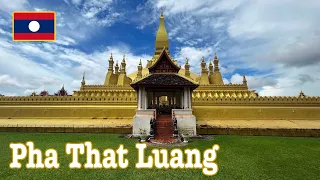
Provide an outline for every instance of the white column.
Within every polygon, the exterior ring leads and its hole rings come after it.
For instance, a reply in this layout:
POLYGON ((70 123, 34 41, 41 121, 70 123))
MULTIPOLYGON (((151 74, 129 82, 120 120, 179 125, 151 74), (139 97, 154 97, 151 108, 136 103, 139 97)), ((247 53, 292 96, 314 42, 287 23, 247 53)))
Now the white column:
POLYGON ((145 91, 144 87, 142 87, 141 92, 141 109, 144 110, 145 108, 145 91))
POLYGON ((138 92, 138 110, 141 110, 141 87, 139 87, 138 92))
POLYGON ((186 109, 190 109, 189 102, 190 104, 190 100, 189 96, 190 98, 190 93, 189 88, 186 88, 187 94, 187 106, 188 108, 186 109))
POLYGON ((182 90, 181 92, 180 105, 183 110, 184 102, 184 92, 182 90))
POLYGON ((188 95, 187 88, 184 88, 184 109, 188 109, 188 95))
POLYGON ((144 109, 147 109, 148 105, 148 97, 147 92, 144 88, 144 92, 145 96, 144 95, 145 99, 144 109))
POLYGON ((189 88, 188 87, 189 98, 189 102, 188 100, 189 104, 189 109, 192 109, 191 105, 192 97, 191 89, 189 88))

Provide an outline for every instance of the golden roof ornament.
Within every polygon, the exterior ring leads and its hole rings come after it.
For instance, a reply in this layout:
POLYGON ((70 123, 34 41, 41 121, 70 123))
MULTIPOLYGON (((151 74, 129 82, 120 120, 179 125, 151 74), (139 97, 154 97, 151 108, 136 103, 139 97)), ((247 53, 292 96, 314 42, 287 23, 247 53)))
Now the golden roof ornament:
POLYGON ((165 27, 164 18, 162 10, 161 9, 160 20, 159 27, 156 34, 155 46, 156 48, 155 55, 157 55, 161 54, 162 50, 162 49, 164 46, 166 50, 168 49, 169 45, 168 35, 165 27))
POLYGON ((112 53, 111 54, 109 61, 109 65, 108 70, 109 72, 113 72, 113 65, 114 63, 112 53))
POLYGON ((213 73, 213 69, 212 60, 210 58, 209 69, 210 75, 214 74, 213 73))
POLYGON ((83 74, 81 85, 85 85, 85 71, 83 74))
POLYGON ((215 52, 214 59, 214 71, 217 72, 219 71, 219 60, 215 52))
POLYGON ((125 55, 123 55, 123 58, 122 63, 125 63, 125 55))
POLYGON ((243 84, 247 86, 247 81, 245 75, 243 75, 243 84))
POLYGON ((305 97, 307 96, 303 93, 302 89, 299 94, 299 97, 305 97))

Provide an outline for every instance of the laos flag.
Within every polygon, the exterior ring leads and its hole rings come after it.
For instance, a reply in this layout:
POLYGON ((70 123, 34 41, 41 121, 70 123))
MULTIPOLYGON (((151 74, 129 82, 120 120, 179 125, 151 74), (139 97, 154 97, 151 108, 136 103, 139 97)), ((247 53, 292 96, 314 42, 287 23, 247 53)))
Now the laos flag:
POLYGON ((12 26, 12 31, 13 41, 55 41, 56 37, 56 16, 55 12, 13 12, 12 26))

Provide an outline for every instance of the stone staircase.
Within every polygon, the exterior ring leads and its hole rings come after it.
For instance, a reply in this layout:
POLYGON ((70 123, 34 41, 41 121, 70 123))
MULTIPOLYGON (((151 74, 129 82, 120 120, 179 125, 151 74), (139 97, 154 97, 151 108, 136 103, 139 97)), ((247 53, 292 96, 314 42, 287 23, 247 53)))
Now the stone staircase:
POLYGON ((156 120, 155 131, 155 138, 150 140, 152 141, 150 142, 167 143, 172 143, 177 142, 177 139, 173 137, 174 130, 173 127, 173 123, 171 115, 158 115, 156 120))

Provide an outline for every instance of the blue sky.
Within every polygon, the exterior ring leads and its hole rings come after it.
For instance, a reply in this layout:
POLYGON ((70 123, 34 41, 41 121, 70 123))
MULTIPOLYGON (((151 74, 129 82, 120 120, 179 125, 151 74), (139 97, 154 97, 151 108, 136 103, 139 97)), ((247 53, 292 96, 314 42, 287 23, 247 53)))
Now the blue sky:
POLYGON ((64 85, 69 92, 79 89, 82 74, 86 71, 86 83, 91 84, 103 84, 111 51, 115 59, 121 61, 126 54, 128 74, 136 70, 140 58, 144 66, 154 53, 154 40, 159 21, 160 8, 164 8, 165 23, 170 42, 170 54, 183 66, 187 57, 190 61, 191 70, 196 73, 200 73, 200 63, 202 55, 208 63, 216 51, 220 61, 220 67, 225 83, 241 83, 243 73, 247 76, 248 84, 250 89, 256 89, 260 95, 298 95, 301 89, 308 95, 320 95, 320 20, 320 0, 310 0, 306 3, 296 0, 180 0, 138 1, 128 0, 57 0, 53 1, 37 0, 9 0, 0 0, 0 94, 11 95, 27 95, 34 91, 39 92, 45 89, 52 94, 64 85), (24 10, 31 11, 57 11, 57 41, 53 43, 40 43, 12 42, 11 35, 11 12, 24 10))

